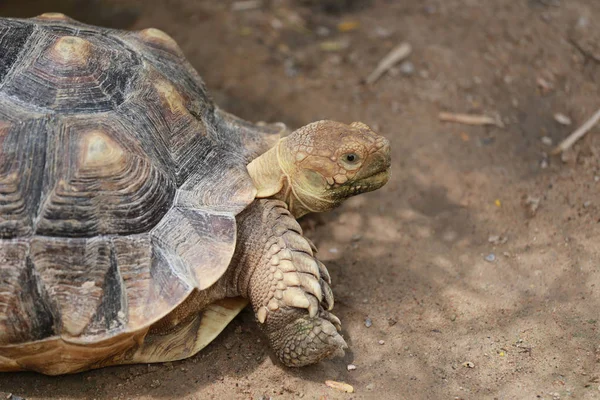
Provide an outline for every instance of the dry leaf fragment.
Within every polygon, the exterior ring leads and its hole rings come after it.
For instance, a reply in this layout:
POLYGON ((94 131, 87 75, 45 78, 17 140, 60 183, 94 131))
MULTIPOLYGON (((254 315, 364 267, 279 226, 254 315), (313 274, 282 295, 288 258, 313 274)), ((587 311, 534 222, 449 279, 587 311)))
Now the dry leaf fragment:
POLYGON ((339 382, 330 380, 326 380, 325 383, 328 387, 344 392, 348 393, 352 393, 355 391, 354 390, 353 386, 343 382, 339 382))
POLYGON ((338 31, 343 32, 347 32, 352 31, 356 29, 361 25, 358 21, 345 21, 340 23, 337 26, 338 31))

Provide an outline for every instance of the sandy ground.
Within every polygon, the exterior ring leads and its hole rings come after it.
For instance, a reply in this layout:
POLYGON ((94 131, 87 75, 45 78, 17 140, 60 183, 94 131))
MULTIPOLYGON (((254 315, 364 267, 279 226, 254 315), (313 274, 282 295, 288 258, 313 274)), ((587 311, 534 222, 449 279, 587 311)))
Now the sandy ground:
POLYGON ((600 197, 600 128, 596 128, 563 157, 545 155, 600 106, 600 2, 593 0, 518 0, 330 1, 327 8, 310 1, 271 1, 252 11, 231 11, 231 1, 174 0, 161 2, 105 1, 28 1, 1 2, 1 16, 31 16, 44 11, 62 11, 87 22, 132 29, 157 27, 173 35, 223 107, 249 120, 283 121, 294 127, 322 118, 366 122, 391 139, 393 150, 393 178, 383 190, 349 200, 341 209, 303 221, 307 235, 316 242, 332 276, 336 301, 335 312, 341 319, 350 349, 345 357, 298 370, 285 369, 274 360, 249 311, 242 314, 200 355, 184 361, 163 365, 120 367, 55 378, 26 373, 0 375, 0 392, 30 399, 459 399, 600 399, 600 197), (389 50, 405 40, 413 46, 409 64, 399 65, 370 87, 362 82, 389 50), (452 124, 438 121, 440 111, 479 113, 499 117, 505 127, 452 124), (326 379, 345 381, 356 389, 351 395, 325 387, 326 379), (570 117, 572 125, 562 125, 554 119, 557 112, 570 117))

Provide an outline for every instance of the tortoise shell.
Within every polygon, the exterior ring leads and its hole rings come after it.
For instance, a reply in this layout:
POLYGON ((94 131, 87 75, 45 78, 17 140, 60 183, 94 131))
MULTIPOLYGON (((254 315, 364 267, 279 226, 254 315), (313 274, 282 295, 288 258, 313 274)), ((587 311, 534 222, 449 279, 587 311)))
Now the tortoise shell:
POLYGON ((117 336, 142 332, 182 303, 193 291, 208 288, 225 272, 234 253, 236 238, 235 216, 253 201, 256 191, 246 170, 246 163, 264 149, 260 132, 219 110, 210 99, 202 81, 171 37, 155 28, 132 33, 84 25, 59 14, 46 14, 29 20, 0 19, 0 366, 10 370, 11 352, 26 343, 34 343, 33 351, 59 351, 56 340, 65 344, 108 343, 117 336))

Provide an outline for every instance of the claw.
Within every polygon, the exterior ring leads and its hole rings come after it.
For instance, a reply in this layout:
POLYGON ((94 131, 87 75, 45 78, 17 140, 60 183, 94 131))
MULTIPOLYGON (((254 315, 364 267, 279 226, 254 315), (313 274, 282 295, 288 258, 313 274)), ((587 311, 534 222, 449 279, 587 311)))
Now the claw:
POLYGON ((293 262, 296 270, 300 272, 307 273, 312 275, 317 279, 321 277, 320 267, 319 269, 318 261, 311 256, 303 252, 297 251, 293 251, 292 256, 293 262))
POLYGON ((268 312, 266 308, 263 305, 258 311, 256 315, 258 320, 261 324, 265 322, 267 315, 268 312))
POLYGON ((283 277, 283 281, 289 286, 300 286, 307 292, 314 295, 320 302, 323 300, 323 296, 321 286, 314 276, 302 273, 295 272, 286 273, 283 277))
POLYGON ((338 331, 341 331, 341 321, 334 315, 333 314, 326 311, 322 311, 320 317, 327 320, 330 322, 335 326, 338 331))
POLYGON ((337 350, 331 355, 334 357, 344 357, 345 353, 344 350, 348 348, 348 346, 344 339, 339 335, 335 336, 337 337, 332 338, 331 343, 333 345, 337 347, 337 350))
POLYGON ((319 302, 315 297, 311 296, 307 296, 309 300, 310 304, 308 308, 309 316, 314 319, 317 315, 319 311, 319 302))
POLYGON ((329 273, 326 267, 323 263, 318 260, 314 260, 317 262, 319 269, 321 277, 329 284, 331 284, 331 278, 329 273))
POLYGON ((324 302, 323 302, 326 307, 327 310, 332 310, 334 305, 334 300, 333 293, 329 285, 326 281, 322 280, 320 282, 322 291, 324 298, 324 302))
POLYGON ((301 308, 310 308, 311 304, 309 297, 302 289, 295 287, 290 287, 283 292, 283 300, 285 304, 292 307, 301 308))
POLYGON ((334 337, 337 336, 337 329, 331 324, 322 323, 322 332, 328 336, 334 337))

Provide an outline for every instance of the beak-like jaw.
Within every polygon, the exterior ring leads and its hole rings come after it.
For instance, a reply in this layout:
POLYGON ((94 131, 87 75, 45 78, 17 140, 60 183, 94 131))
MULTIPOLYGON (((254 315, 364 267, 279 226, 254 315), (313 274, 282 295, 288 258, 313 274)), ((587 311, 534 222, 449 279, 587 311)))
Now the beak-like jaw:
POLYGON ((369 166, 356 176, 356 180, 350 185, 351 195, 363 193, 376 190, 384 186, 388 182, 391 175, 391 161, 389 155, 372 155, 369 166))
POLYGON ((379 189, 387 183, 391 174, 391 166, 390 143, 386 138, 380 136, 375 147, 375 151, 370 154, 360 171, 358 172, 350 186, 352 191, 351 195, 368 192, 379 189))

